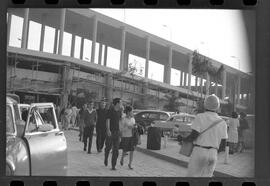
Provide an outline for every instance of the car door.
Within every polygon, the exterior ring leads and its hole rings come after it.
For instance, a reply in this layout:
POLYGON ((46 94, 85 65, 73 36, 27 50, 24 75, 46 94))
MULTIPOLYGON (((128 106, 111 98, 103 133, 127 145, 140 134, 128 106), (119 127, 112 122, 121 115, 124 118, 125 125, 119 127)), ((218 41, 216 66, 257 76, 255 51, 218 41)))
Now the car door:
POLYGON ((25 129, 25 137, 28 143, 30 152, 31 162, 31 175, 66 175, 67 167, 67 148, 66 139, 63 132, 59 129, 54 108, 52 103, 39 103, 35 104, 31 104, 28 115, 27 122, 25 129))

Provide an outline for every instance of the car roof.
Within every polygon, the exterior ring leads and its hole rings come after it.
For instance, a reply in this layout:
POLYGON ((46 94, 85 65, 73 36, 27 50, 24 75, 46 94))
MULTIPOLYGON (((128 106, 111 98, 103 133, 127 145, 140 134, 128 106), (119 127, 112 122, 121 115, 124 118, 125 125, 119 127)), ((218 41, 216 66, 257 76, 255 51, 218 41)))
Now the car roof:
POLYGON ((141 110, 137 112, 137 114, 143 112, 152 112, 161 113, 165 113, 169 115, 170 115, 169 112, 158 110, 141 110))
POLYGON ((185 116, 194 117, 195 119, 195 115, 193 115, 186 113, 181 113, 177 114, 171 116, 173 117, 181 116, 185 116))

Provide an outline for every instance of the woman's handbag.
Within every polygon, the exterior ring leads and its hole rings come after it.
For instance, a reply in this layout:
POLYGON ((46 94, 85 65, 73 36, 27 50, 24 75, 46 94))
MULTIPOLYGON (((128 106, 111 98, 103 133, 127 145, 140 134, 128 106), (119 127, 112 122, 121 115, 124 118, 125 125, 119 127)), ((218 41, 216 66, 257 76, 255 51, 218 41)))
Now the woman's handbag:
MULTIPOLYGON (((184 141, 183 140, 182 145, 180 149, 180 152, 179 153, 188 157, 190 157, 191 154, 193 150, 194 146, 193 141, 184 141)), ((217 121, 216 121, 212 124, 206 129, 199 134, 200 135, 202 134, 222 121, 224 120, 222 119, 217 121)))

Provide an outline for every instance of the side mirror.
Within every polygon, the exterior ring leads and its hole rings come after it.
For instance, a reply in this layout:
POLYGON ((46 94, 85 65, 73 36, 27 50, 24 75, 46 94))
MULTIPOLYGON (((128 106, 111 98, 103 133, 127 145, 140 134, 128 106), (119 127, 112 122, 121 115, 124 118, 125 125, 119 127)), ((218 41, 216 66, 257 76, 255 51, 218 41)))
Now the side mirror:
POLYGON ((21 120, 17 120, 16 123, 17 135, 18 137, 22 137, 24 135, 24 131, 25 125, 26 124, 25 121, 21 120))

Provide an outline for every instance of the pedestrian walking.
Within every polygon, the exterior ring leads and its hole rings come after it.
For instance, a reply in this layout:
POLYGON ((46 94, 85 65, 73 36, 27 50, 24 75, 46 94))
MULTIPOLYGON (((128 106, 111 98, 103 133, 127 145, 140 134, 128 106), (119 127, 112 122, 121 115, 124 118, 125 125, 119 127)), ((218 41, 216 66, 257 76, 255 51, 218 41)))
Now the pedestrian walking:
POLYGON ((216 166, 217 158, 217 152, 222 138, 223 139, 228 139, 227 129, 227 125, 225 121, 216 113, 220 107, 220 102, 218 97, 214 95, 208 95, 204 101, 205 112, 197 115, 193 122, 191 126, 192 131, 190 135, 183 140, 189 141, 193 141, 194 147, 192 151, 191 156, 189 162, 187 176, 190 177, 212 177, 214 170, 216 166))
POLYGON ((83 105, 78 114, 78 118, 79 132, 79 141, 83 141, 83 131, 85 130, 83 130, 85 126, 84 123, 84 114, 87 108, 87 104, 83 104, 83 105))
POLYGON ((105 156, 104 163, 106 167, 108 164, 108 158, 110 150, 112 149, 112 156, 111 163, 112 167, 111 170, 116 170, 116 168, 115 168, 118 156, 119 151, 120 136, 119 123, 121 118, 121 114, 120 109, 122 106, 122 100, 119 98, 114 98, 113 101, 112 108, 108 111, 106 123, 106 130, 105 149, 105 156))
POLYGON ((105 100, 104 99, 100 101, 99 108, 97 110, 97 116, 96 133, 96 144, 97 152, 102 152, 103 147, 105 142, 106 134, 106 125, 107 113, 107 109, 105 108, 106 104, 105 100))
POLYGON ((96 124, 97 117, 96 110, 93 109, 94 105, 94 103, 93 102, 89 102, 87 105, 87 109, 85 110, 83 118, 84 118, 84 130, 83 137, 84 147, 84 151, 86 151, 87 145, 87 140, 88 142, 88 154, 91 154, 92 141, 94 129, 96 124))
POLYGON ((250 128, 249 127, 248 123, 246 119, 246 115, 243 111, 242 113, 241 111, 239 121, 239 126, 238 131, 239 137, 238 150, 240 153, 243 152, 243 151, 245 148, 244 135, 246 130, 250 128))
POLYGON ((123 166, 125 153, 129 152, 129 163, 128 165, 129 169, 133 169, 132 164, 134 151, 135 147, 137 144, 137 135, 139 135, 136 131, 135 124, 135 120, 133 116, 132 107, 128 106, 127 105, 124 111, 125 115, 125 117, 121 120, 120 124, 121 140, 120 144, 119 149, 122 149, 122 156, 120 161, 120 165, 123 166))
POLYGON ((229 128, 228 131, 228 135, 227 146, 229 146, 229 154, 234 154, 236 151, 236 149, 238 141, 238 129, 239 125, 238 114, 236 112, 232 112, 232 116, 233 117, 229 118, 228 123, 229 128))
POLYGON ((74 128, 76 125, 76 120, 78 108, 76 107, 75 103, 73 103, 72 107, 71 110, 72 108, 71 121, 71 126, 74 128))
POLYGON ((68 104, 67 108, 65 109, 64 116, 64 129, 65 129, 69 130, 70 128, 71 119, 72 113, 71 104, 68 104))

